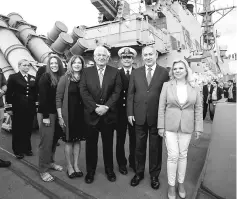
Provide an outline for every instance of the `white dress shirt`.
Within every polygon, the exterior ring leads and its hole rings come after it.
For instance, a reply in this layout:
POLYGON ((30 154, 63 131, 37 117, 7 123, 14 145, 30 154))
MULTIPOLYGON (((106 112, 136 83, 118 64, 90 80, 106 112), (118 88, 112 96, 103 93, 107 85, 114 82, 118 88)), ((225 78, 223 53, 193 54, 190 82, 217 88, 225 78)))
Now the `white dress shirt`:
POLYGON ((27 82, 28 80, 28 74, 27 73, 23 74, 24 73, 20 72, 27 82))
POLYGON ((176 85, 177 90, 177 94, 178 100, 181 106, 183 106, 187 99, 187 84, 182 84, 180 85, 176 85))
POLYGON ((146 76, 147 78, 147 74, 149 70, 148 69, 148 68, 152 68, 151 73, 151 77, 153 77, 154 72, 156 68, 156 64, 152 65, 154 66, 149 67, 145 65, 146 72, 146 76))
MULTIPOLYGON (((105 66, 102 71, 103 77, 106 69, 106 66, 105 66)), ((99 76, 100 71, 100 67, 96 66, 97 68, 98 74, 99 76)))
POLYGON ((131 75, 132 69, 132 67, 128 68, 123 67, 125 74, 127 74, 127 69, 129 71, 129 75, 131 75))

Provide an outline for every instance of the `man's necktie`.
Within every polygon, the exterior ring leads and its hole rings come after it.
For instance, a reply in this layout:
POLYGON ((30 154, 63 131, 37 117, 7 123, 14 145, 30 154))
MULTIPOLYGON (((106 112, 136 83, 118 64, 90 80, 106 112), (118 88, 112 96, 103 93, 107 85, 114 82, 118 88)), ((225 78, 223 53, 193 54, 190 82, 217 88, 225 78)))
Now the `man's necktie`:
POLYGON ((130 78, 130 74, 128 69, 126 72, 126 76, 129 81, 130 78))
POLYGON ((100 68, 99 70, 99 74, 100 86, 102 89, 103 77, 103 72, 104 68, 100 68))
POLYGON ((28 82, 28 76, 26 75, 24 75, 25 80, 28 82))
POLYGON ((148 70, 147 77, 148 87, 150 83, 152 78, 151 73, 152 68, 150 67, 148 67, 147 70, 148 70))

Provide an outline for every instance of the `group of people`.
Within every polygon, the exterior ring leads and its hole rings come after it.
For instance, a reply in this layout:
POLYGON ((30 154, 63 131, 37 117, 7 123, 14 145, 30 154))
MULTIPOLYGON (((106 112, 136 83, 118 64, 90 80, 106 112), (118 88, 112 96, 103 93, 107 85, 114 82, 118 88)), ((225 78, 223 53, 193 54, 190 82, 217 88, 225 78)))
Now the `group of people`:
POLYGON ((207 112, 208 108, 209 110, 210 119, 213 120, 215 111, 215 108, 218 100, 225 98, 226 98, 228 102, 236 102, 236 85, 234 81, 232 80, 228 80, 228 81, 224 83, 221 81, 213 80, 215 81, 209 81, 204 85, 202 90, 203 98, 203 121, 206 117, 207 112))
POLYGON ((96 172, 98 157, 98 145, 99 132, 101 136, 103 149, 104 169, 108 180, 112 182, 116 181, 116 175, 114 171, 113 156, 113 136, 116 129, 116 157, 120 174, 128 174, 127 164, 136 173, 130 182, 131 186, 137 186, 144 177, 147 141, 149 135, 149 171, 152 189, 158 189, 160 185, 159 179, 162 163, 162 143, 164 138, 168 153, 167 165, 168 185, 168 198, 176 198, 176 172, 178 183, 178 193, 181 198, 186 198, 186 191, 184 187, 184 182, 187 164, 187 151, 193 133, 197 139, 203 131, 203 114, 201 98, 199 89, 189 83, 191 73, 188 63, 183 59, 174 61, 169 74, 167 70, 156 63, 158 54, 153 46, 147 46, 142 49, 142 57, 145 65, 136 69, 132 67, 137 52, 133 48, 125 47, 119 50, 118 54, 121 59, 122 67, 118 69, 109 65, 110 53, 104 46, 98 46, 94 51, 95 66, 85 68, 85 62, 82 56, 74 56, 69 60, 66 73, 63 72, 63 63, 57 55, 51 55, 46 66, 39 69, 37 73, 36 78, 28 74, 30 62, 26 60, 19 61, 19 72, 8 77, 7 89, 2 87, 6 84, 1 84, 4 94, 6 90, 6 102, 12 106, 12 148, 15 155, 18 159, 33 155, 30 141, 33 119, 36 112, 35 101, 39 101, 37 117, 39 126, 40 137, 39 152, 39 173, 43 181, 50 182, 55 178, 50 174, 49 169, 62 171, 63 167, 53 162, 57 143, 60 138, 65 142, 65 157, 67 164, 66 172, 69 178, 82 177, 84 173, 79 169, 78 162, 81 146, 81 141, 85 140, 86 162, 86 168, 85 183, 92 183, 96 172), (127 129, 129 137, 129 159, 126 158, 124 147, 127 129))

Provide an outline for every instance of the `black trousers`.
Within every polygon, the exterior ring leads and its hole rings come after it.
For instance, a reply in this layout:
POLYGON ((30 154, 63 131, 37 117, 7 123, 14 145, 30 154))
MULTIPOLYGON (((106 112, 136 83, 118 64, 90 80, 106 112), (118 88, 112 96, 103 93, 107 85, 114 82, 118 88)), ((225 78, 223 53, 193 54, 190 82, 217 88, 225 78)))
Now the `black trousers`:
POLYGON ((160 173, 162 164, 162 138, 158 133, 157 125, 149 126, 148 125, 146 121, 144 125, 139 125, 135 124, 136 140, 135 160, 136 164, 136 174, 139 175, 144 175, 145 167, 146 155, 147 141, 148 133, 149 135, 149 172, 151 177, 158 177, 160 173))
POLYGON ((36 116, 31 112, 33 111, 29 112, 26 109, 25 112, 19 111, 15 111, 13 112, 13 116, 11 117, 12 121, 12 147, 14 154, 25 153, 32 150, 31 145, 31 137, 33 125, 34 116, 36 116))
POLYGON ((206 117, 206 115, 208 107, 208 103, 203 103, 203 121, 206 117))
POLYGON ((98 145, 97 147, 98 142, 99 132, 101 132, 102 143, 103 149, 103 155, 105 171, 110 169, 113 170, 113 137, 115 126, 114 124, 105 124, 103 120, 100 120, 95 126, 89 125, 88 126, 88 133, 87 131, 88 136, 86 138, 86 164, 87 172, 95 172, 97 166, 98 156, 98 145))
POLYGON ((116 129, 117 133, 116 140, 116 156, 117 162, 119 166, 126 166, 127 164, 127 160, 125 154, 125 146, 124 148, 127 132, 127 128, 128 126, 129 144, 129 166, 130 164, 133 168, 135 165, 135 148, 136 144, 135 131, 135 127, 131 125, 128 121, 128 116, 127 118, 126 110, 122 111, 124 112, 120 112, 118 122, 116 129))

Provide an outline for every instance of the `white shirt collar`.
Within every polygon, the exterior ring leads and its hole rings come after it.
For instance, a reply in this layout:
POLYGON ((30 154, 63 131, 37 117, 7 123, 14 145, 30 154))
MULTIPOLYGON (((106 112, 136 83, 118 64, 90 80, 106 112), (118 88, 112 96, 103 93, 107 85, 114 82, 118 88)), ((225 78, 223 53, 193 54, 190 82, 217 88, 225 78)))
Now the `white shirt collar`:
MULTIPOLYGON (((152 71, 153 72, 154 72, 156 68, 156 62, 152 67, 151 65, 152 71)), ((149 69, 150 67, 149 68, 146 64, 145 66, 147 71, 148 67, 149 69)))
POLYGON ((131 75, 132 70, 132 66, 129 68, 127 68, 123 67, 125 74, 127 73, 127 70, 129 70, 129 75, 131 75))
MULTIPOLYGON (((104 72, 106 68, 106 64, 103 68, 103 72, 104 72)), ((97 65, 96 67, 99 72, 100 68, 99 65, 98 67, 97 65)))
POLYGON ((25 76, 28 77, 28 74, 27 73, 23 74, 20 70, 20 72, 24 78, 25 76))

